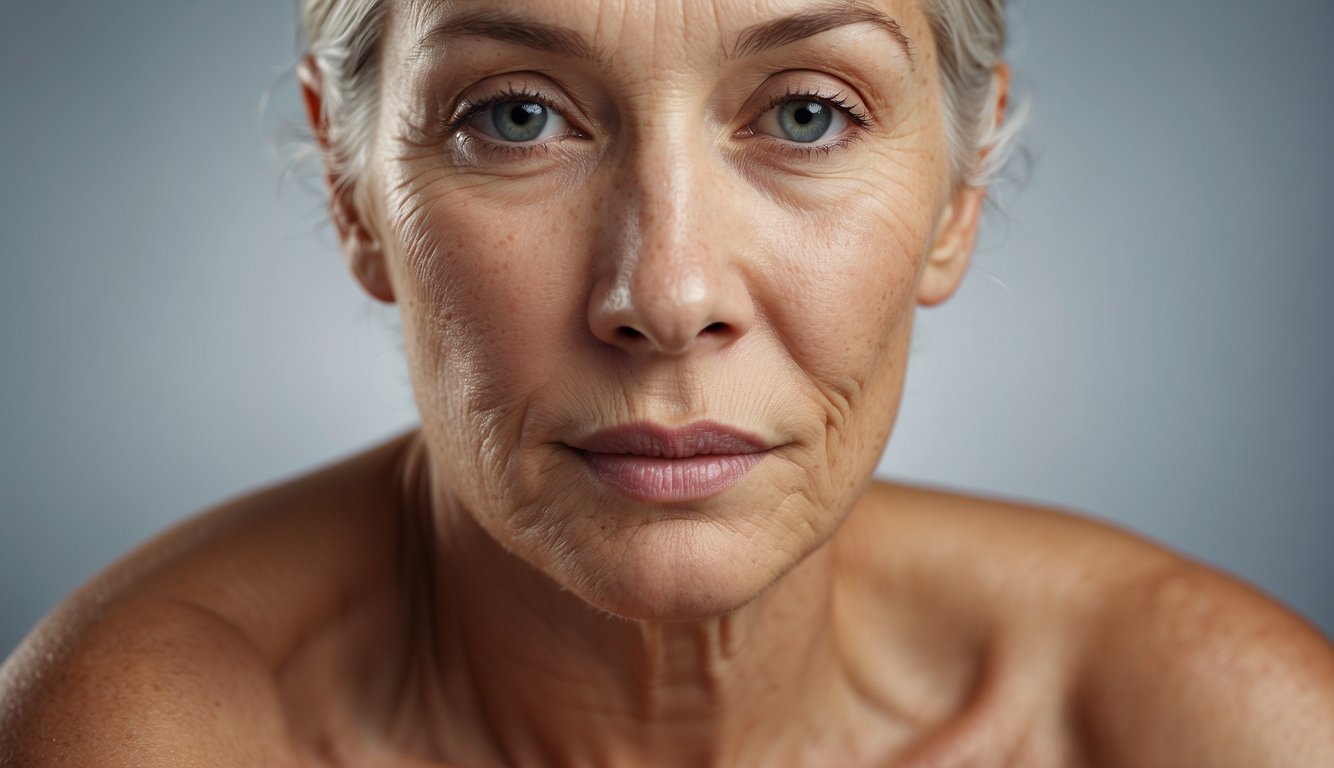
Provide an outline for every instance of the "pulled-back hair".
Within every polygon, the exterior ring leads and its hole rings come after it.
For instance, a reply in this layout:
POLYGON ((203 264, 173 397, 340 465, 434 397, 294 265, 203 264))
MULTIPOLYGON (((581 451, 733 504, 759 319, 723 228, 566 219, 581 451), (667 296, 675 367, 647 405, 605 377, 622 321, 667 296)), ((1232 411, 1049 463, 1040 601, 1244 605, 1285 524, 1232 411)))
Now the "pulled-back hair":
MULTIPOLYGON (((921 0, 930 21, 937 48, 953 181, 975 187, 987 186, 1008 159, 1022 116, 1011 116, 998 125, 993 108, 997 82, 992 73, 1002 61, 1007 38, 1005 0, 921 0)), ((378 103, 379 51, 387 14, 386 0, 298 0, 308 48, 322 80, 322 119, 328 143, 327 167, 339 188, 351 187, 365 168, 378 103)))

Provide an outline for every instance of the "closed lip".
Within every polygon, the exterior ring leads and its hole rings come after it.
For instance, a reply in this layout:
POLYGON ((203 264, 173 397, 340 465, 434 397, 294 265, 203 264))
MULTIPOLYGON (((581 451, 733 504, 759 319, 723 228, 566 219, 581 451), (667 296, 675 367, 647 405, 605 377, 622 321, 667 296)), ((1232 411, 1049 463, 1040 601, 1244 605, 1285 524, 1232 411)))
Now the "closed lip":
POLYGON ((760 438, 747 432, 711 421, 698 421, 678 427, 668 427, 648 422, 621 425, 596 432, 571 444, 575 448, 589 453, 626 455, 673 459, 707 455, 734 455, 758 453, 773 447, 760 438))
POLYGON ((571 443, 595 479, 624 495, 636 500, 665 503, 703 500, 719 495, 742 481, 753 467, 759 463, 773 446, 753 434, 714 422, 701 421, 677 427, 668 427, 646 422, 623 425, 599 431, 571 443))

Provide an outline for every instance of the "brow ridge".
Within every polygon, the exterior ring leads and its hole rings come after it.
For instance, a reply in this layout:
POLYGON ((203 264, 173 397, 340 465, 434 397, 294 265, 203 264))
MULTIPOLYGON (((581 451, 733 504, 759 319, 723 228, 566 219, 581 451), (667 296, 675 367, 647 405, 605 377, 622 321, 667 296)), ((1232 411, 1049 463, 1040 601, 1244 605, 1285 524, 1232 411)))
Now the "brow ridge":
POLYGON ((790 44, 840 27, 865 23, 873 24, 886 32, 899 43, 910 61, 914 63, 914 51, 912 42, 895 19, 877 8, 856 0, 850 0, 820 8, 802 12, 751 26, 741 32, 729 58, 753 55, 774 48, 790 44))
POLYGON ((525 18, 490 9, 482 9, 453 16, 431 27, 413 46, 411 56, 415 59, 423 57, 433 48, 453 38, 476 36, 514 44, 567 57, 582 58, 598 64, 603 63, 601 55, 582 35, 570 29, 525 18))
MULTIPOLYGON (((479 36, 568 57, 582 58, 600 65, 605 64, 601 55, 583 36, 572 30, 491 9, 479 9, 451 17, 433 26, 413 45, 410 57, 415 60, 425 57, 431 49, 453 38, 479 36)), ((845 0, 826 7, 805 11, 754 25, 742 31, 727 58, 750 56, 799 41, 840 27, 868 23, 881 28, 899 43, 911 63, 915 63, 913 45, 899 23, 885 12, 857 0, 845 0)))

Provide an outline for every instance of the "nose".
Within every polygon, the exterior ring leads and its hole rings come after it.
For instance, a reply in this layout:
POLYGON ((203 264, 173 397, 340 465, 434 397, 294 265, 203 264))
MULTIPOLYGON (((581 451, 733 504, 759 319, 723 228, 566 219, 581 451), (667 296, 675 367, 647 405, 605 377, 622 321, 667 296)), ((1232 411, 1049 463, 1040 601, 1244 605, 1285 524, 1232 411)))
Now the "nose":
POLYGON ((725 182, 710 177, 706 165, 688 160, 685 151, 643 151, 642 155, 618 181, 602 220, 609 224, 601 240, 602 257, 589 303, 589 326, 596 339, 628 352, 674 356, 725 347, 746 334, 754 323, 754 307, 739 259, 744 242, 738 236, 737 219, 728 215, 725 182))

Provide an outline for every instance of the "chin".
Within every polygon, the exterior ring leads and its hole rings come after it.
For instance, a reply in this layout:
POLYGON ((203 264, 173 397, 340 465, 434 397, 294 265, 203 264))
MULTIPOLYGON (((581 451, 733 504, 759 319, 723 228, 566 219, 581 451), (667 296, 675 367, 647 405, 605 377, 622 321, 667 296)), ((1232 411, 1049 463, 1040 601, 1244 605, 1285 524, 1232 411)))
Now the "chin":
POLYGON ((761 535, 747 534, 709 519, 675 517, 645 522, 602 539, 597 547, 589 547, 565 557, 569 579, 564 579, 569 589, 595 608, 626 619, 659 622, 679 622, 705 620, 732 613, 754 599, 785 572, 799 562, 804 552, 785 553, 782 548, 760 543, 761 535))

